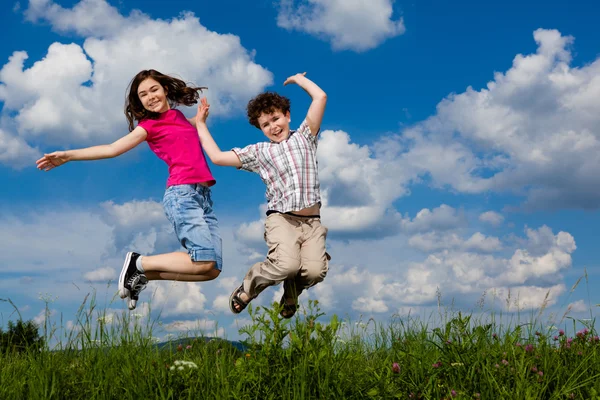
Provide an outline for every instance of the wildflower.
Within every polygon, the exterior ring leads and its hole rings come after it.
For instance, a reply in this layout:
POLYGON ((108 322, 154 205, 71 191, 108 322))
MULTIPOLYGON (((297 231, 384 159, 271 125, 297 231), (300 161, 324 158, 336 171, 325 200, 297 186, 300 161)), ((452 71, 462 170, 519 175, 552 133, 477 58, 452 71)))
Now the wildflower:
POLYGON ((439 368, 442 364, 442 363, 438 361, 439 362, 437 362, 433 364, 432 365, 433 368, 439 368))
POLYGON ((448 345, 452 344, 452 341, 451 340, 447 340, 446 343, 448 345))
POLYGON ((532 372, 537 373, 538 371, 536 366, 533 366, 531 369, 532 372))
POLYGON ((559 340, 558 336, 554 336, 553 339, 554 341, 558 341, 559 340))
POLYGON ((192 369, 196 369, 198 368, 196 364, 191 361, 177 360, 175 362, 174 360, 174 365, 169 368, 172 372, 176 369, 181 371, 187 368, 192 369))
POLYGON ((456 397, 457 396, 457 392, 453 389, 452 391, 451 389, 451 393, 452 397, 456 397))
POLYGON ((527 346, 526 344, 525 351, 528 352, 533 352, 534 350, 534 346, 530 344, 528 344, 527 346))
POLYGON ((177 351, 180 352, 183 350, 183 347, 180 343, 177 347, 177 351))
POLYGON ((522 345, 518 342, 514 345, 517 347, 521 347, 522 345))
POLYGON ((392 369, 393 373, 397 373, 396 374, 400 373, 400 367, 398 363, 394 362, 392 365, 392 369))
POLYGON ((246 356, 246 358, 250 358, 252 356, 248 353, 244 356, 246 356))
POLYGON ((499 368, 499 364, 495 364, 495 368, 499 368))
POLYGON ((481 397, 480 393, 475 393, 474 396, 475 398, 479 399, 481 397))
POLYGON ((541 332, 537 331, 536 330, 535 335, 539 337, 540 336, 542 335, 541 332))
POLYGON ((584 355, 583 354, 580 350, 577 354, 580 356, 584 355))
POLYGON ((592 340, 590 341, 596 342, 600 341, 600 337, 599 336, 595 336, 589 340, 592 340))
POLYGON ((544 375, 542 371, 539 371, 538 374, 541 378, 543 375, 544 375))
POLYGON ((500 362, 506 366, 510 363, 506 360, 504 359, 500 362))
POLYGON ((193 347, 191 345, 187 345, 186 348, 186 350, 189 350, 193 347))
POLYGON ((560 329, 559 332, 559 336, 564 336, 565 334, 564 330, 560 329))
POLYGON ((497 340, 498 339, 498 335, 495 333, 493 333, 492 337, 497 340))
POLYGON ((567 342, 569 345, 573 342, 573 338, 569 338, 568 337, 567 342))

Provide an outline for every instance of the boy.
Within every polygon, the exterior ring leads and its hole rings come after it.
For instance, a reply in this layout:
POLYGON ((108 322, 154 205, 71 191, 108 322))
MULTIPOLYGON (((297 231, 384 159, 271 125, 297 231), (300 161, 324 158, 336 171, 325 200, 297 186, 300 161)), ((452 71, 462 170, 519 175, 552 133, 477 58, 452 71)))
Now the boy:
POLYGON ((262 93, 248 103, 247 112, 250 123, 262 131, 270 141, 250 145, 244 148, 235 148, 230 151, 222 152, 211 137, 206 125, 209 108, 206 99, 202 99, 196 118, 196 124, 202 145, 212 162, 217 165, 234 167, 259 174, 267 187, 268 208, 264 236, 269 249, 266 259, 253 265, 246 275, 241 286, 232 293, 230 299, 230 310, 237 315, 267 287, 284 281, 284 293, 280 302, 282 306, 281 316, 291 318, 297 310, 297 300, 302 291, 322 281, 326 277, 330 256, 326 253, 325 244, 328 229, 320 224, 320 208, 321 204, 316 153, 319 133, 327 99, 325 92, 301 73, 285 79, 284 85, 295 83, 305 90, 313 99, 305 118, 297 131, 290 131, 290 100, 272 92, 262 93))

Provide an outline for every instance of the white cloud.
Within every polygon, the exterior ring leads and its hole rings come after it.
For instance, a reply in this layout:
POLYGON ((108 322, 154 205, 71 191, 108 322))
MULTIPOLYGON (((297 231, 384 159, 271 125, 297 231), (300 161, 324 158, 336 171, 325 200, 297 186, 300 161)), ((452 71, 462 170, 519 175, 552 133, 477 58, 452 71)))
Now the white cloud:
POLYGON ((488 211, 483 213, 479 215, 479 221, 491 224, 493 226, 498 226, 503 223, 504 219, 504 217, 500 214, 496 212, 492 211, 488 211))
POLYGON ((432 210, 426 209, 426 208, 419 211, 413 220, 405 220, 402 225, 405 230, 409 232, 425 232, 434 230, 439 231, 454 229, 465 225, 466 221, 463 213, 447 205, 443 204, 432 210))
POLYGON ((112 280, 117 277, 116 270, 110 267, 104 267, 85 273, 84 276, 85 279, 94 282, 99 282, 112 280))
POLYGON ((305 32, 330 42, 334 50, 343 50, 348 49, 358 52, 362 52, 376 47, 386 40, 404 34, 406 29, 402 18, 393 21, 393 0, 372 0, 368 1, 358 0, 281 0, 276 24, 281 28, 305 32))
POLYGON ((568 305, 568 310, 569 310, 574 313, 580 313, 587 312, 591 309, 590 308, 586 303, 584 300, 578 300, 568 305))
POLYGON ((185 13, 171 20, 155 20, 137 11, 126 17, 104 0, 83 0, 69 9, 61 7, 49 0, 32 0, 26 13, 29 19, 47 21, 57 32, 74 33, 85 38, 83 45, 53 43, 44 58, 36 61, 27 69, 24 64, 28 57, 26 51, 15 51, 0 71, 0 101, 4 102, 4 112, 16 112, 14 119, 19 137, 29 145, 33 142, 50 146, 93 143, 110 141, 126 133, 126 121, 123 115, 123 94, 133 76, 142 69, 153 68, 167 74, 174 74, 193 84, 209 86, 207 94, 214 115, 226 116, 241 111, 247 100, 272 82, 272 74, 253 61, 253 53, 241 46, 239 36, 208 31, 192 13, 185 13))
POLYGON ((388 307, 384 301, 380 299, 367 298, 363 297, 359 297, 352 303, 352 307, 356 310, 361 312, 372 313, 383 313, 388 311, 388 307))
POLYGON ((488 237, 481 233, 477 232, 470 237, 464 244, 465 249, 469 251, 480 252, 487 252, 491 253, 496 252, 502 249, 502 245, 500 241, 497 237, 488 237))
POLYGON ((479 193, 490 190, 523 193, 527 196, 527 206, 533 208, 559 207, 582 208, 596 208, 600 197, 600 178, 595 172, 600 166, 600 144, 598 127, 600 122, 600 59, 581 67, 570 67, 571 55, 569 47, 573 42, 573 37, 561 36, 558 31, 538 29, 533 34, 539 48, 535 54, 516 56, 510 69, 504 73, 497 73, 487 87, 478 91, 470 87, 463 93, 450 95, 437 105, 437 114, 406 130, 400 140, 409 143, 410 150, 401 156, 404 162, 420 170, 419 175, 430 175, 432 184, 437 187, 449 186, 463 193, 479 193))
POLYGON ((550 307, 556 304, 558 297, 566 291, 565 284, 558 284, 548 288, 532 286, 518 286, 509 288, 505 287, 493 288, 490 291, 492 298, 499 301, 502 306, 506 311, 513 312, 529 309, 538 309, 550 307))
POLYGON ((35 160, 41 157, 41 153, 36 149, 31 147, 26 141, 19 137, 11 134, 7 131, 1 128, 0 129, 0 163, 10 166, 15 169, 21 169, 34 164, 35 160))
POLYGON ((224 328, 217 328, 217 324, 215 320, 199 319, 194 320, 177 320, 163 326, 166 331, 179 331, 196 333, 196 332, 211 336, 216 336, 220 337, 224 336, 224 328))

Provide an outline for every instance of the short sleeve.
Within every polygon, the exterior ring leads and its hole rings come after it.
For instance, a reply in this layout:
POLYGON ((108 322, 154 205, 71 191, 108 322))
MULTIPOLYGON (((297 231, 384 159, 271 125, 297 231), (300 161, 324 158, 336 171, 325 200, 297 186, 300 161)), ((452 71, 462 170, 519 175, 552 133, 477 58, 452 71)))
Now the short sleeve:
POLYGON ((318 138, 317 135, 313 135, 311 131, 310 127, 306 119, 304 119, 297 131, 299 133, 303 135, 309 142, 315 146, 316 146, 318 142, 318 138))
POLYGON ((153 135, 154 132, 152 128, 153 128, 153 121, 149 119, 144 119, 138 122, 138 126, 142 127, 147 132, 147 136, 146 140, 151 139, 153 135))
POLYGON ((232 151, 236 153, 242 165, 239 168, 250 172, 254 172, 258 173, 260 165, 258 161, 258 148, 256 144, 252 144, 242 148, 233 148, 232 151))

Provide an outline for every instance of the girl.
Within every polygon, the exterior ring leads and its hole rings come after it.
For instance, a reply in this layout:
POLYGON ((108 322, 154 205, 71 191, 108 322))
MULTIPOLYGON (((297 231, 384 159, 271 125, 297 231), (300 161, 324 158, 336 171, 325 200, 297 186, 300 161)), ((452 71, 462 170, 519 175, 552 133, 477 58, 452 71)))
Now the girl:
POLYGON ((135 309, 140 294, 149 280, 172 280, 193 282, 213 280, 219 276, 222 268, 222 244, 217 219, 213 211, 210 187, 216 183, 206 161, 195 125, 195 119, 187 119, 180 110, 172 108, 179 104, 190 106, 197 103, 202 87, 189 87, 181 80, 161 73, 155 70, 145 70, 138 73, 130 83, 125 108, 130 133, 110 144, 46 154, 36 162, 38 169, 47 171, 71 161, 96 160, 116 157, 147 141, 151 150, 169 166, 169 175, 163 200, 164 210, 181 244, 189 253, 175 252, 144 257, 134 252, 128 252, 119 277, 118 289, 121 298, 128 298, 128 309, 135 309), (139 122, 134 129, 134 121, 139 122))

